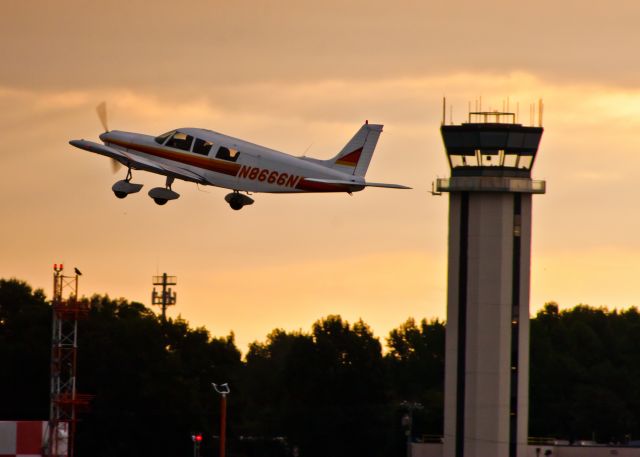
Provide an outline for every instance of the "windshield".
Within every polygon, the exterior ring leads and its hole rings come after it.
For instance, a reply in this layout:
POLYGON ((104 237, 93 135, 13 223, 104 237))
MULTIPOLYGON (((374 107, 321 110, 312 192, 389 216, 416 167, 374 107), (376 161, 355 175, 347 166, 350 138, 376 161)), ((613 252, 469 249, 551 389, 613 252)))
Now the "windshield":
POLYGON ((175 133, 175 130, 173 130, 156 137, 155 140, 157 143, 162 144, 171 136, 175 133))
POLYGON ((190 151, 193 140, 192 136, 182 132, 177 131, 173 135, 166 143, 165 146, 183 150, 186 151, 190 151))

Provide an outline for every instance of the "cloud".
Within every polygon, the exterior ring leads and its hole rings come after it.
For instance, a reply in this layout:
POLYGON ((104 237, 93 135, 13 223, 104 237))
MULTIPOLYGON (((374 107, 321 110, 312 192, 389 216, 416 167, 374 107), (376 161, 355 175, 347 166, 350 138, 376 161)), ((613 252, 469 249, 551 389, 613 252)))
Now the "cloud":
MULTIPOLYGON (((107 101, 113 116, 121 115, 131 119, 156 121, 165 119, 220 120, 230 116, 246 121, 268 121, 275 117, 292 121, 323 123, 332 128, 341 123, 361 118, 364 112, 371 112, 377 116, 413 128, 422 123, 441 120, 441 100, 444 95, 453 110, 454 122, 465 121, 468 107, 488 110, 509 108, 520 113, 520 122, 529 123, 529 107, 543 97, 546 107, 544 120, 565 128, 580 128, 586 125, 612 125, 617 129, 635 127, 640 120, 640 89, 633 90, 612 85, 585 83, 558 83, 528 72, 515 71, 504 74, 457 72, 419 77, 371 78, 365 80, 324 78, 296 82, 280 81, 236 82, 195 89, 187 85, 177 85, 159 90, 152 85, 144 91, 118 87, 75 90, 26 89, 12 86, 0 86, 0 101, 4 106, 13 105, 18 109, 4 112, 3 116, 14 116, 24 111, 35 112, 83 108, 91 111, 102 99, 107 101)), ((447 121, 450 113, 447 107, 447 121)))
POLYGON ((0 53, 7 64, 0 67, 0 83, 32 88, 66 88, 127 87, 144 90, 152 85, 157 89, 183 85, 203 90, 215 85, 269 81, 296 82, 330 78, 360 80, 441 75, 459 72, 508 74, 514 71, 524 71, 567 83, 584 81, 637 85, 640 63, 627 57, 634 54, 638 36, 635 20, 640 9, 636 1, 616 1, 615 9, 603 2, 586 7, 574 1, 557 2, 542 0, 523 14, 521 5, 501 0, 482 2, 422 2, 407 0, 391 4, 382 0, 314 3, 289 0, 274 2, 188 2, 177 10, 174 1, 158 0, 150 10, 143 2, 118 0, 107 3, 90 3, 72 0, 54 4, 41 0, 26 3, 12 2, 4 12, 7 22, 0 32, 0 53))
MULTIPOLYGON (((0 184, 0 206, 9 217, 0 228, 0 247, 5 259, 0 275, 17 275, 46 288, 50 282, 46 268, 56 261, 75 262, 87 272, 83 291, 104 291, 147 302, 149 291, 148 277, 159 265, 180 277, 180 313, 197 324, 258 338, 283 321, 291 328, 306 326, 328 312, 339 312, 352 320, 362 317, 380 334, 410 315, 431 317, 443 303, 446 268, 446 200, 428 197, 431 180, 449 173, 439 135, 443 95, 454 108, 453 121, 464 122, 468 105, 482 96, 483 107, 501 109, 508 96, 511 109, 520 104, 521 117, 528 118, 528 104, 542 97, 545 102, 545 131, 534 174, 548 180, 548 195, 534 198, 534 269, 532 292, 536 303, 553 299, 566 303, 610 299, 610 304, 631 302, 633 287, 632 274, 613 268, 618 260, 632 273, 638 244, 635 188, 640 172, 635 131, 638 91, 612 84, 563 83, 521 70, 508 73, 455 72, 436 75, 355 79, 324 76, 300 81, 243 81, 199 87, 186 84, 138 89, 115 86, 55 89, 50 87, 0 86, 0 122, 4 127, 0 166, 10 171, 0 184), (207 127, 280 150, 301 154, 313 142, 308 155, 326 158, 342 147, 364 119, 386 124, 369 173, 370 179, 408 184, 416 190, 404 192, 371 189, 355 195, 256 196, 257 205, 232 215, 222 199, 226 190, 208 188, 205 195, 190 184, 176 183, 182 198, 174 205, 158 208, 143 194, 116 202, 109 189, 115 180, 105 159, 69 147, 69 138, 96 138, 101 129, 94 108, 102 99, 108 102, 111 128, 156 133, 187 125, 207 127), (598 278, 610 285, 603 295, 595 288, 598 278), (570 275, 566 282, 555 280, 570 275)), ((135 179, 151 187, 162 184, 161 177, 135 172, 135 179)))

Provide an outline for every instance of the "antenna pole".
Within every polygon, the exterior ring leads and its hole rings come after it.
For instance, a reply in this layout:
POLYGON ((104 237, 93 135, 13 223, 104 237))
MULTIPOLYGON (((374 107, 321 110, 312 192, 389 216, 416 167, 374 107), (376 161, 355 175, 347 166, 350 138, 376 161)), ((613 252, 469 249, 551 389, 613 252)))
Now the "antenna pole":
POLYGON ((539 99, 539 110, 538 115, 539 113, 539 119, 538 126, 541 127, 542 127, 543 117, 543 100, 541 99, 539 99))
POLYGON ((442 116, 442 124, 440 125, 445 125, 446 121, 446 97, 443 97, 442 116))
POLYGON ((162 311, 161 318, 162 323, 166 324, 166 307, 175 305, 177 301, 177 293, 167 286, 177 285, 177 278, 174 276, 168 276, 167 273, 163 273, 162 276, 153 276, 153 285, 162 286, 162 290, 160 294, 157 292, 155 287, 153 288, 152 295, 152 304, 161 306, 162 311))

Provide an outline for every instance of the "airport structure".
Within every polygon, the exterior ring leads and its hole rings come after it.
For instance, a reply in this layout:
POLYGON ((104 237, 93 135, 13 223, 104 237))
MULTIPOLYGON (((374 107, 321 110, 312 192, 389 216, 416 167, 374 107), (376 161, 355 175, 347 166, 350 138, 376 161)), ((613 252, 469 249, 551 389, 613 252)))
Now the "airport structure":
POLYGON ((152 304, 161 306, 161 320, 163 324, 166 323, 166 311, 168 306, 174 306, 177 302, 177 293, 172 290, 170 286, 174 286, 177 284, 177 280, 176 276, 168 276, 167 273, 163 273, 162 276, 153 276, 153 285, 156 286, 162 286, 161 291, 156 291, 155 286, 152 292, 152 304))
POLYGON ((88 318, 89 308, 89 302, 78 298, 78 281, 81 274, 77 267, 73 276, 65 275, 63 264, 54 264, 52 308, 53 312, 52 329, 50 396, 50 418, 44 446, 46 457, 74 457, 75 436, 78 412, 87 408, 92 396, 78 393, 77 382, 78 321, 88 318))
POLYGON ((446 335, 444 457, 524 457, 527 452, 528 423, 529 337, 529 296, 532 194, 545 194, 545 182, 532 180, 531 175, 543 129, 541 125, 542 102, 537 126, 525 126, 517 122, 515 113, 505 112, 469 112, 467 122, 457 125, 446 125, 444 117, 441 132, 451 170, 451 177, 437 180, 436 191, 449 193, 448 284, 447 330, 446 335))

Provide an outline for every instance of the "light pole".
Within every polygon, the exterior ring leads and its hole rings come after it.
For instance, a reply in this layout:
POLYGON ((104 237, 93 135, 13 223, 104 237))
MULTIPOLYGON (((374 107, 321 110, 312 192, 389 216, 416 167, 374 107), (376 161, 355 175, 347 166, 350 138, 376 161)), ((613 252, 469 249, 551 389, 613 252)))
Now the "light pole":
POLYGON ((411 433, 412 419, 409 413, 405 413, 401 420, 401 424, 405 431, 406 441, 406 456, 411 457, 411 433))
POLYGON ((225 457, 226 425, 226 396, 230 393, 230 389, 227 383, 222 384, 218 385, 219 384, 212 383, 214 390, 221 395, 220 418, 220 448, 219 457, 225 457))
POLYGON ((418 410, 423 409, 423 404, 416 402, 412 402, 404 401, 399 404, 408 410, 408 412, 404 414, 401 420, 401 424, 405 430, 406 440, 406 453, 407 457, 412 457, 411 441, 412 443, 412 436, 413 414, 414 410, 418 410))

